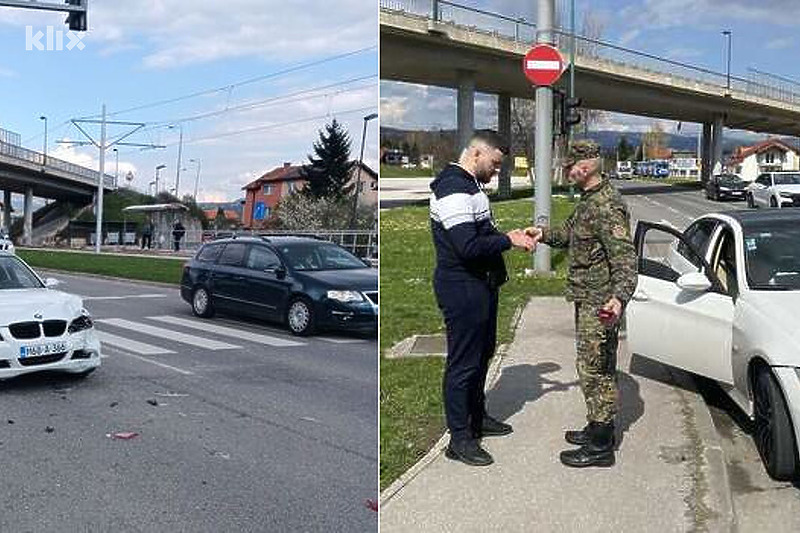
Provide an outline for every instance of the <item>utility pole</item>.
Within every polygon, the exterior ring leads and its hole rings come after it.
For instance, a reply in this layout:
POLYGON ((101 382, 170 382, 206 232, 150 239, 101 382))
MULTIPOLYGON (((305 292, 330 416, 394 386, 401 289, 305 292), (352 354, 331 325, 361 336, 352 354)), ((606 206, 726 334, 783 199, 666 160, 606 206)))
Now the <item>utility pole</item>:
MULTIPOLYGON (((540 86, 535 89, 535 121, 536 125, 535 136, 535 225, 550 226, 551 198, 551 185, 553 128, 553 93, 551 87, 540 86)), ((554 0, 538 0, 537 35, 537 44, 554 44, 552 28, 554 20, 554 0)), ((550 247, 546 246, 537 246, 534 257, 534 271, 541 273, 551 273, 551 264, 550 247)))

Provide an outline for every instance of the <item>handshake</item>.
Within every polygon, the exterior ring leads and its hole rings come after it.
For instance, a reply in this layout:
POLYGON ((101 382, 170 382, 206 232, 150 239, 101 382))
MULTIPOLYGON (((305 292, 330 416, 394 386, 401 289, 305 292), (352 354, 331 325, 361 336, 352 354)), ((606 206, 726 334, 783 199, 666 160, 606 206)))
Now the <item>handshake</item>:
POLYGON ((533 251, 536 247, 537 243, 542 239, 542 230, 537 227, 529 227, 524 229, 516 229, 509 232, 507 234, 513 246, 517 248, 523 249, 528 252, 533 251))

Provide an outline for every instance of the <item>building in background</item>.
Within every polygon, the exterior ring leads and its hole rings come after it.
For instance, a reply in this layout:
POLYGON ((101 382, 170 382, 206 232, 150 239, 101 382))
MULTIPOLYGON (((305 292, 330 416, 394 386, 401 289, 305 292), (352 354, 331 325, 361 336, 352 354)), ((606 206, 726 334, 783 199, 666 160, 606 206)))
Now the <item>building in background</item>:
POLYGON ((734 153, 726 162, 725 166, 727 171, 737 174, 745 181, 754 181, 761 173, 788 170, 800 170, 800 159, 796 150, 781 140, 775 139, 769 139, 751 146, 737 148, 734 153))

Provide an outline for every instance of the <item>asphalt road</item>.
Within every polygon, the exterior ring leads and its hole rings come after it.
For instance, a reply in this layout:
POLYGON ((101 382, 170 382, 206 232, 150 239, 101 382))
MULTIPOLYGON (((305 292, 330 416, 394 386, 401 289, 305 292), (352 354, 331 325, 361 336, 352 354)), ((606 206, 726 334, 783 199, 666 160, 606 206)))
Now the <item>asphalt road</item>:
MULTIPOLYGON (((800 531, 800 485, 774 481, 767 475, 750 434, 751 428, 747 418, 716 384, 704 379, 696 379, 697 384, 709 408, 726 461, 737 530, 741 532, 760 531, 793 532, 800 531)), ((747 209, 744 202, 716 202, 706 199, 703 191, 687 191, 655 193, 651 192, 647 194, 626 194, 625 198, 631 210, 634 221, 645 220, 670 224, 682 230, 698 216, 708 213, 747 209)), ((618 184, 623 192, 630 184, 618 184)))
POLYGON ((2 468, 0 531, 183 531, 192 532, 253 531, 377 531, 377 514, 364 504, 368 499, 377 500, 378 458, 377 409, 377 343, 374 337, 333 334, 303 339, 293 337, 281 326, 220 316, 209 321, 195 319, 176 289, 50 273, 65 283, 59 289, 84 296, 102 340, 105 358, 96 372, 84 380, 56 375, 37 375, 1 382, 0 449, 2 468), (123 431, 139 435, 129 440, 112 438, 123 431))

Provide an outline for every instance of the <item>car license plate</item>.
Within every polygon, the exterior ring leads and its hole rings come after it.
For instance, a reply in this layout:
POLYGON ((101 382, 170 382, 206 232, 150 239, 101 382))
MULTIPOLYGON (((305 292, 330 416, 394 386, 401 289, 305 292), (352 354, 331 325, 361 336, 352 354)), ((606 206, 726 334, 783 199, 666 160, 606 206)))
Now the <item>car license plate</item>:
POLYGON ((59 342, 49 343, 25 346, 20 346, 20 358, 44 356, 67 351, 67 344, 64 340, 59 342))

